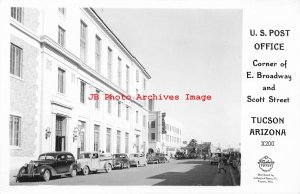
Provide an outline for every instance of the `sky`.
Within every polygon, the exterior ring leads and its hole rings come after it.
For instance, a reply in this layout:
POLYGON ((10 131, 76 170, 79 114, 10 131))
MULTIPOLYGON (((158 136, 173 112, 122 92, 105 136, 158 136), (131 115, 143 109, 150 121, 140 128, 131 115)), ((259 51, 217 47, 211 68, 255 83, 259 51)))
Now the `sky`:
POLYGON ((220 145, 222 148, 237 147, 240 142, 241 135, 241 91, 242 37, 242 10, 233 10, 183 9, 116 9, 96 9, 99 15, 114 33, 129 50, 141 63, 152 77, 148 82, 148 94, 159 94, 180 95, 180 101, 156 101, 156 110, 166 111, 167 116, 181 123, 183 127, 182 139, 188 141, 194 137, 198 142, 211 142, 216 146, 220 145), (212 101, 186 101, 184 95, 188 93, 195 95, 212 95, 212 101))

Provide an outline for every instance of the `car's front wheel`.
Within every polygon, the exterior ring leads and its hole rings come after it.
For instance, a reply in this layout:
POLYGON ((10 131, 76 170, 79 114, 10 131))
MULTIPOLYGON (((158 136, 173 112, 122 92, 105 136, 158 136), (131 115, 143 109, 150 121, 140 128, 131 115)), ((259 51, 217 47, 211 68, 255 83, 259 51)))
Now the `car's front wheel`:
POLYGON ((51 174, 49 170, 45 170, 44 174, 43 175, 43 180, 46 182, 50 180, 51 176, 51 174))
POLYGON ((107 164, 106 167, 106 171, 107 173, 111 172, 112 168, 113 167, 109 164, 107 164))
POLYGON ((90 171, 88 166, 84 166, 82 170, 83 174, 84 175, 88 175, 90 171))

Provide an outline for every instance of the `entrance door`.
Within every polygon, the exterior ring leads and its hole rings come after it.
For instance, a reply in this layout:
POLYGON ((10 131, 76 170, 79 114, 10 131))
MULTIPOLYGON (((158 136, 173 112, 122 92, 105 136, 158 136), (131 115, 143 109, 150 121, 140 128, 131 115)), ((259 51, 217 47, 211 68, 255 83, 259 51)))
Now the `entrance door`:
POLYGON ((61 116, 57 115, 56 118, 56 136, 55 151, 66 151, 66 121, 66 117, 61 116))

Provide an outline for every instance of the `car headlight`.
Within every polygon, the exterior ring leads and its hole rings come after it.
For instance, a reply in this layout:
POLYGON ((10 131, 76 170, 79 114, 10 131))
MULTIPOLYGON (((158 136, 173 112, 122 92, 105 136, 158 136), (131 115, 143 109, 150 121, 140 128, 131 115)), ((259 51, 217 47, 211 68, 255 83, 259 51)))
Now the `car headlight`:
POLYGON ((21 168, 20 172, 21 174, 25 173, 26 169, 25 171, 25 168, 21 168))
POLYGON ((38 163, 34 163, 34 167, 37 167, 38 165, 38 163))

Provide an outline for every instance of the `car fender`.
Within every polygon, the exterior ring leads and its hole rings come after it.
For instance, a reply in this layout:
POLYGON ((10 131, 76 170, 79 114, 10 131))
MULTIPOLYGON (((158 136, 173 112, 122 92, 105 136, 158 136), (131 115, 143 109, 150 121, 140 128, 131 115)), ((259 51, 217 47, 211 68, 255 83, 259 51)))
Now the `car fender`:
POLYGON ((41 173, 42 175, 45 171, 46 170, 50 170, 52 176, 58 175, 57 174, 56 170, 51 166, 49 165, 43 165, 39 167, 38 167, 37 171, 41 173))
POLYGON ((108 161, 104 164, 104 168, 105 170, 108 164, 112 166, 110 167, 113 167, 112 163, 108 161))
MULTIPOLYGON (((81 170, 81 167, 77 164, 74 162, 70 165, 69 172, 73 172, 72 171, 74 168, 77 172, 81 170)), ((89 168, 91 167, 89 166, 88 166, 89 168)))

